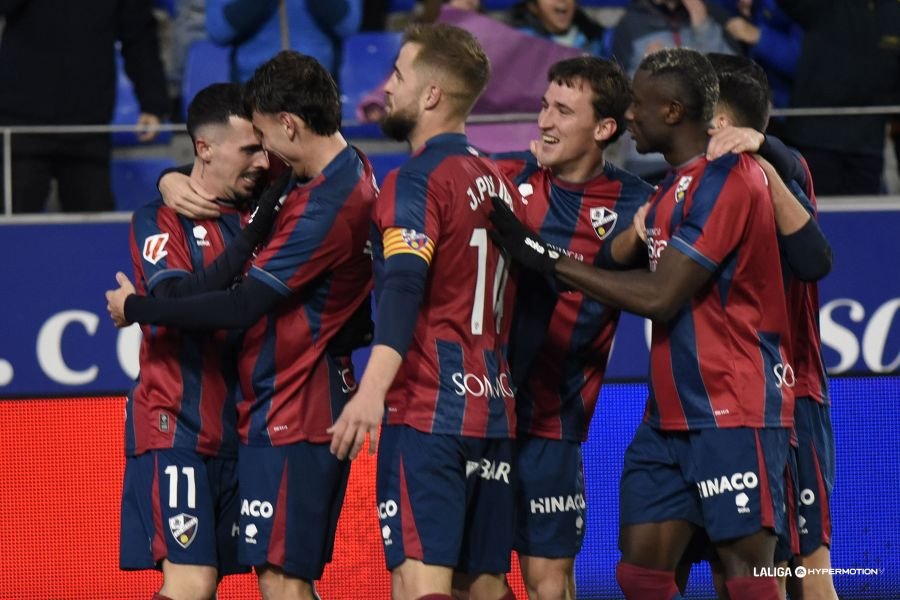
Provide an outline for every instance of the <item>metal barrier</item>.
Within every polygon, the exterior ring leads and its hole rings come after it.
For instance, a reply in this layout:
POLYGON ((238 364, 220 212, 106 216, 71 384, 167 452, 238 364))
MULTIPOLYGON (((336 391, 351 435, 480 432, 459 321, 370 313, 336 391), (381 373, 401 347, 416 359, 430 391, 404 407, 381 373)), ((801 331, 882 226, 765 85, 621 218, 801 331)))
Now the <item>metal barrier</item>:
MULTIPOLYGON (((12 207, 12 136, 19 134, 76 134, 93 133, 142 132, 149 131, 185 133, 185 124, 161 124, 153 127, 134 125, 116 125, 12 126, 0 127, 0 135, 2 137, 3 195, 3 209, 1 217, 9 217, 13 214, 12 207)), ((900 115, 900 105, 885 105, 881 106, 841 107, 776 108, 772 110, 771 116, 776 117, 856 116, 877 115, 900 115)), ((530 123, 537 121, 537 113, 507 113, 509 114, 471 115, 468 122, 475 124, 530 123)), ((344 127, 357 126, 365 123, 357 120, 343 122, 344 127)))

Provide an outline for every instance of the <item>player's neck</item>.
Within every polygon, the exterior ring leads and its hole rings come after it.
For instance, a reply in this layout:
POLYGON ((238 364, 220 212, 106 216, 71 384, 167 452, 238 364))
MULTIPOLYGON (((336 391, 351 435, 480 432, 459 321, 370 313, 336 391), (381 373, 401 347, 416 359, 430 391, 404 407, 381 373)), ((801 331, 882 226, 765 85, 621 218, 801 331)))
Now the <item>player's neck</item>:
POLYGON ((417 151, 430 139, 438 135, 446 133, 465 133, 465 121, 459 119, 439 118, 436 114, 431 118, 422 117, 419 122, 409 137, 410 146, 413 152, 417 151))
POLYGON ((219 199, 226 198, 225 190, 225 186, 219 181, 215 177, 211 176, 210 171, 202 160, 196 158, 189 177, 192 182, 196 183, 205 190, 219 199))
POLYGON ((551 171, 555 177, 564 182, 574 184, 580 184, 591 180, 603 173, 605 164, 602 153, 598 155, 586 154, 581 160, 574 164, 562 166, 558 168, 551 168, 551 171))
POLYGON ((705 128, 685 128, 674 137, 672 147, 664 153, 665 158, 668 163, 673 166, 681 165, 706 152, 709 138, 705 128))
POLYGON ((311 179, 321 174, 328 165, 346 148, 348 144, 344 137, 339 132, 329 136, 317 136, 311 144, 309 139, 304 141, 304 147, 295 158, 289 159, 290 165, 297 176, 306 179, 311 179))

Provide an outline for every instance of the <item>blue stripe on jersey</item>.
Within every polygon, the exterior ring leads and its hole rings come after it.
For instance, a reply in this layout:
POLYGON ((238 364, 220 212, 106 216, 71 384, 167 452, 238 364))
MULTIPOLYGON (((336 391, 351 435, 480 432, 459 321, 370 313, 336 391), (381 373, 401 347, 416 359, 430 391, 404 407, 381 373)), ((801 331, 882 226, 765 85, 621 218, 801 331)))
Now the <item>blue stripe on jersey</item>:
MULTIPOLYGON (((457 148, 453 145, 449 145, 440 152, 425 152, 413 157, 399 169, 396 180, 396 188, 394 200, 394 224, 400 227, 413 229, 419 232, 426 232, 426 195, 430 174, 449 156, 456 154, 457 148)), ((437 138, 433 138, 427 145, 431 146, 437 138)))
MULTIPOLYGON (((690 218, 678 229, 677 236, 688 245, 692 245, 696 243, 703 231, 703 228, 712 212, 726 181, 739 161, 739 154, 729 154, 711 162, 703 172, 701 179, 691 197, 690 218)), ((676 231, 673 226, 672 233, 676 231)))
POLYGON ((716 278, 716 284, 719 294, 721 306, 725 308, 727 304, 728 297, 740 257, 740 247, 727 256, 720 267, 722 267, 716 278))
POLYGON ((267 428, 267 418, 270 411, 275 390, 275 378, 274 365, 276 364, 275 357, 276 327, 277 318, 273 315, 266 315, 266 329, 253 370, 252 383, 255 398, 254 403, 250 410, 250 421, 247 436, 249 445, 255 445, 262 441, 267 445, 271 444, 267 428))
POLYGON ((717 271, 718 266, 715 262, 698 251, 691 245, 680 237, 676 235, 669 240, 669 245, 675 248, 699 264, 704 268, 711 272, 717 271))
POLYGON ((218 220, 218 225, 224 241, 226 245, 232 241, 241 231, 241 215, 238 213, 225 213, 220 216, 218 220))
POLYGON ((263 269, 255 265, 252 265, 246 276, 262 281, 284 297, 288 297, 292 295, 292 289, 274 275, 263 269))
MULTIPOLYGON (((653 197, 656 198, 661 198, 665 195, 667 191, 672 185, 674 181, 674 172, 670 172, 659 184, 657 192, 653 197)), ((656 223, 657 215, 656 217, 657 210, 660 205, 659 201, 652 203, 645 218, 645 224, 649 226, 654 226, 656 223)))
POLYGON ((199 436, 199 429, 187 429, 186 424, 190 423, 195 424, 198 428, 202 426, 200 411, 202 392, 203 362, 203 354, 202 350, 208 340, 208 334, 183 334, 181 341, 179 361, 182 381, 182 392, 181 404, 179 408, 178 422, 173 441, 173 447, 182 448, 196 448, 199 436))
POLYGON ((328 373, 329 383, 329 398, 331 421, 333 422, 338 418, 344 407, 348 399, 348 395, 349 391, 345 391, 344 386, 344 379, 341 373, 341 367, 327 351, 323 355, 328 373))
POLYGON ((488 417, 486 437, 508 437, 510 433, 506 413, 506 405, 503 394, 504 385, 501 381, 497 353, 492 351, 484 351, 482 355, 486 368, 487 377, 491 383, 496 383, 496 394, 490 393, 490 389, 487 385, 485 394, 488 404, 488 417))
POLYGON ((164 270, 155 272, 146 283, 146 289, 149 296, 152 291, 161 281, 175 277, 180 278, 190 274, 190 272, 184 269, 166 269, 164 270))
POLYGON ((199 245, 194 243, 195 237, 193 233, 194 223, 186 218, 180 216, 179 220, 184 232, 184 239, 190 253, 193 272, 201 271, 204 267, 203 252, 199 245))
POLYGON ((383 284, 385 272, 385 264, 384 255, 383 238, 377 226, 373 221, 370 226, 370 238, 372 254, 374 283, 374 299, 376 306, 380 299, 383 288, 383 284))
POLYGON ((765 384, 765 401, 764 422, 766 426, 781 426, 782 394, 777 382, 776 366, 781 364, 781 368, 784 368, 779 350, 780 346, 780 337, 776 332, 758 332, 759 345, 763 366, 763 373, 765 384))
POLYGON ((220 456, 225 451, 236 456, 238 445, 237 418, 236 406, 242 397, 239 381, 238 359, 243 340, 244 331, 229 330, 226 334, 226 341, 222 353, 221 372, 225 383, 227 395, 222 407, 222 422, 223 432, 220 456))
POLYGON ((327 275, 318 280, 316 286, 308 293, 304 293, 304 297, 303 308, 306 314, 308 324, 310 328, 311 339, 317 343, 321 331, 322 321, 322 315, 325 311, 326 306, 333 277, 333 272, 329 272, 327 275))
POLYGON ((711 402, 703 380, 698 357, 697 341, 690 301, 680 311, 670 325, 669 337, 670 343, 670 360, 676 389, 684 414, 686 423, 689 429, 714 421, 711 402))
POLYGON ((563 403, 561 414, 561 432, 563 439, 581 440, 586 426, 584 404, 585 400, 581 390, 584 384, 584 371, 587 361, 595 358, 589 347, 606 323, 607 307, 593 300, 586 298, 581 303, 572 334, 567 359, 562 367, 561 388, 561 396, 563 403))
POLYGON ((523 163, 521 169, 512 180, 516 186, 526 182, 533 174, 541 169, 541 167, 536 158, 530 151, 515 151, 511 152, 496 153, 489 156, 493 161, 517 161, 523 163))
POLYGON ((552 185, 550 191, 549 207, 541 226, 539 234, 547 241, 562 248, 568 248, 579 220, 579 215, 582 208, 583 195, 581 191, 566 190, 552 185))
POLYGON ((467 396, 463 385, 463 394, 459 395, 453 380, 455 373, 460 377, 465 376, 463 355, 461 345, 440 340, 436 340, 435 344, 438 357, 440 387, 436 403, 432 429, 442 431, 462 431, 467 396))
POLYGON ((789 189, 804 208, 812 217, 816 217, 816 210, 802 186, 793 180, 791 180, 785 183, 789 189))

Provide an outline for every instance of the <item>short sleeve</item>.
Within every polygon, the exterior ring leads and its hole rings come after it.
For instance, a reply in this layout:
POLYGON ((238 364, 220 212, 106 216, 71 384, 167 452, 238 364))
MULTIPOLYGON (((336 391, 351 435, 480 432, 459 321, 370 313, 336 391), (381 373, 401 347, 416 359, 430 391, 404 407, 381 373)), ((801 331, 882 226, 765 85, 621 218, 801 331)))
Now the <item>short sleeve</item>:
POLYGON ((288 296, 299 291, 305 286, 345 260, 351 254, 352 240, 349 226, 339 213, 339 209, 326 198, 317 198, 315 191, 301 211, 282 212, 277 219, 274 232, 269 242, 252 263, 249 276, 260 280, 272 287, 284 296, 288 296))
POLYGON ((680 226, 673 234, 670 244, 708 270, 715 271, 723 260, 739 246, 745 234, 752 210, 752 202, 759 200, 758 194, 737 168, 737 154, 734 161, 726 161, 724 165, 718 161, 708 166, 691 198, 691 203, 680 226))
POLYGON ((146 292, 150 293, 159 282, 170 277, 182 277, 193 270, 193 266, 185 238, 184 226, 176 213, 158 202, 147 205, 135 211, 132 219, 133 255, 135 266, 135 276, 143 281, 146 292))

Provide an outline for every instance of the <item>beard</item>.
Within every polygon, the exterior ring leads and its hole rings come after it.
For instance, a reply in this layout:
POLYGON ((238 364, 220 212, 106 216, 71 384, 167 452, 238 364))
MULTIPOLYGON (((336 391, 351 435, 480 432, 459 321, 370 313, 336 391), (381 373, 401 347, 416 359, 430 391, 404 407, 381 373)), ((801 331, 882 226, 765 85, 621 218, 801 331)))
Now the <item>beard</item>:
POLYGON ((397 141, 408 141, 410 135, 417 124, 416 120, 413 116, 399 112, 395 112, 386 116, 381 123, 381 129, 386 136, 397 141))

